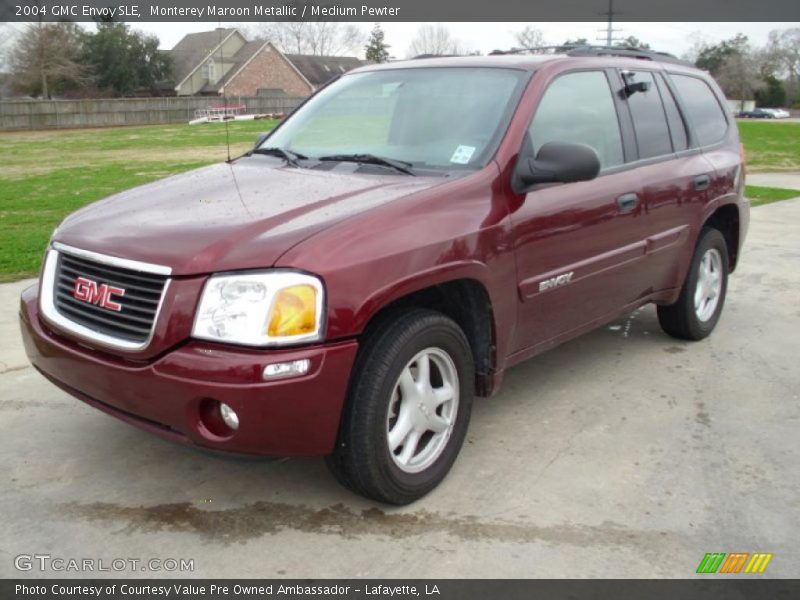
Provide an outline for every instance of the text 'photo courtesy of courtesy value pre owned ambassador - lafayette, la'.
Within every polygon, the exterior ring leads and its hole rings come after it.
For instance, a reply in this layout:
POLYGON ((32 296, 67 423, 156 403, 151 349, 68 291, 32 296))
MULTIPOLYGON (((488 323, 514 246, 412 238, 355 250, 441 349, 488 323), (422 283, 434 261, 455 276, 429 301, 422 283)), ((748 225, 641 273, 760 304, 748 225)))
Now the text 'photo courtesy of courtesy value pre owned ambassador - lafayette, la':
POLYGON ((21 294, 21 326, 28 358, 41 374, 82 401, 138 427, 170 439, 229 453, 280 456, 324 456, 337 481, 358 493, 386 503, 406 504, 428 493, 447 475, 466 436, 473 397, 495 394, 507 368, 648 303, 655 303, 663 331, 681 339, 698 340, 712 333, 722 311, 729 273, 735 269, 749 220, 749 203, 743 198, 744 167, 737 129, 717 85, 707 74, 666 54, 585 47, 558 53, 422 59, 367 66, 345 74, 317 92, 244 156, 138 187, 87 206, 63 220, 46 251, 39 284, 21 294))

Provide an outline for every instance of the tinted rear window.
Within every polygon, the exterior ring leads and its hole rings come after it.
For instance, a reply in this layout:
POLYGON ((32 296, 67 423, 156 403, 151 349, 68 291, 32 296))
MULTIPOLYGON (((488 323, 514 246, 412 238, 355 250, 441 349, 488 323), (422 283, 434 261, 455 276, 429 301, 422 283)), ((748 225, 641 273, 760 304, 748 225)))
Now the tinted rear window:
POLYGON ((645 83, 648 89, 635 92, 628 97, 628 102, 633 119, 640 159, 644 159, 669 154, 673 151, 664 109, 653 75, 645 71, 624 71, 623 77, 627 84, 638 83, 645 83))
POLYGON ((696 77, 672 74, 670 76, 676 87, 695 132, 700 146, 705 146, 718 142, 723 139, 727 130, 727 121, 723 111, 716 97, 707 83, 696 77))

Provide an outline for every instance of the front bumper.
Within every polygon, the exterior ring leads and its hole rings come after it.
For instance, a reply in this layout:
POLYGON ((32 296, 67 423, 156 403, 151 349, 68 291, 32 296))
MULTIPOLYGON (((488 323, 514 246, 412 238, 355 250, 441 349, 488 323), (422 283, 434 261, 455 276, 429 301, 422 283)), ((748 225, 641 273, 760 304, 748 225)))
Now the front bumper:
POLYGON ((22 293, 20 312, 22 335, 27 355, 34 367, 51 381, 75 397, 115 417, 166 438, 217 450, 256 455, 289 456, 325 455, 331 452, 335 443, 349 378, 358 345, 353 341, 295 349, 260 351, 191 341, 149 361, 130 361, 89 348, 57 333, 39 320, 37 289, 33 286, 22 293), (226 403, 239 414, 240 427, 229 435, 219 436, 208 430, 201 419, 200 405, 210 399, 226 403), (308 373, 302 376, 266 382, 260 374, 266 364, 309 358, 311 364, 308 373))

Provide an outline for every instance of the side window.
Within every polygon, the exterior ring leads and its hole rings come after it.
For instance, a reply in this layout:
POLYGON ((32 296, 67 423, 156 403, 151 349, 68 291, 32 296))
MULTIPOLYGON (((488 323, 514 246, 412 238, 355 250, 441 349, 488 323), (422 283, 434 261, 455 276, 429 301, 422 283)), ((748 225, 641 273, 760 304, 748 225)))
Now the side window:
POLYGON ((614 100, 605 73, 600 71, 572 72, 561 76, 552 82, 541 99, 530 127, 529 132, 535 155, 544 143, 555 141, 587 144, 595 149, 600 157, 601 169, 606 169, 624 163, 622 140, 614 100))
POLYGON ((728 124, 721 106, 708 84, 699 78, 683 75, 669 74, 676 87, 697 137, 700 146, 710 145, 723 139, 727 130, 728 124))
POLYGON ((641 89, 632 93, 627 99, 631 111, 640 159, 644 159, 671 154, 672 146, 663 104, 652 73, 645 71, 623 71, 622 76, 626 84, 644 84, 641 89))
POLYGON ((685 124, 672 94, 660 74, 656 77, 667 117, 674 149, 677 152, 688 148, 688 141, 685 124))

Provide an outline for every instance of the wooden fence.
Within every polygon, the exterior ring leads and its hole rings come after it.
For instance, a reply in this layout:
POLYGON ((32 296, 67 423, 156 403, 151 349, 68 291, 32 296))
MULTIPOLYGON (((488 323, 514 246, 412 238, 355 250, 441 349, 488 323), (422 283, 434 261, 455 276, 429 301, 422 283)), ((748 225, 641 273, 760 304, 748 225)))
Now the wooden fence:
MULTIPOLYGON (((195 111, 224 103, 220 97, 164 97, 158 98, 94 99, 90 100, 18 100, 0 101, 0 130, 25 130, 100 127, 187 122, 195 116, 195 111)), ((259 96, 255 97, 228 97, 226 103, 247 105, 247 113, 268 113, 291 112, 304 98, 259 96)))

